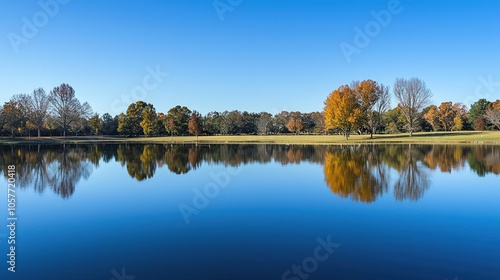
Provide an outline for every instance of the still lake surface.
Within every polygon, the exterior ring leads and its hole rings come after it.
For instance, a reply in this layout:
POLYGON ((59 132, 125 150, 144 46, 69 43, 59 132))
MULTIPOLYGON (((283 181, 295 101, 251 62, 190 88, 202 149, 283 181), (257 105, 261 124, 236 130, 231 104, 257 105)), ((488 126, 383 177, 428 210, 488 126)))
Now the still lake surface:
POLYGON ((40 146, 0 146, 1 185, 2 183, 0 218, 7 225, 7 165, 17 165, 17 232, 16 273, 7 272, 7 226, 0 229, 1 279, 129 280, 180 279, 416 279, 457 280, 500 279, 500 146, 434 145, 301 146, 289 145, 90 145, 40 146))

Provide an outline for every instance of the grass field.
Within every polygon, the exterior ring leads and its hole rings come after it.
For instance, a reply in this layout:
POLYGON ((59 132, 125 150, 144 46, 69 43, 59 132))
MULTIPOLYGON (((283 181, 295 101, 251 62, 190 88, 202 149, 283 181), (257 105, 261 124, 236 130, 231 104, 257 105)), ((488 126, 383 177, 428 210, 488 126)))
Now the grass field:
MULTIPOLYGON (((351 144, 374 143, 431 143, 455 144, 459 143, 482 144, 500 144, 500 132, 436 132, 434 133, 416 133, 411 139, 407 134, 375 135, 373 139, 366 135, 352 135, 349 140, 345 140, 343 136, 335 135, 300 135, 296 136, 288 135, 279 135, 261 136, 253 135, 231 136, 200 136, 197 143, 206 144, 311 144, 315 145, 322 144, 351 144)), ((167 143, 188 144, 197 142, 196 137, 192 136, 184 137, 142 137, 132 138, 110 137, 70 137, 12 138, 0 138, 0 144, 6 145, 23 144, 50 144, 73 143, 77 144, 122 143, 167 143)))

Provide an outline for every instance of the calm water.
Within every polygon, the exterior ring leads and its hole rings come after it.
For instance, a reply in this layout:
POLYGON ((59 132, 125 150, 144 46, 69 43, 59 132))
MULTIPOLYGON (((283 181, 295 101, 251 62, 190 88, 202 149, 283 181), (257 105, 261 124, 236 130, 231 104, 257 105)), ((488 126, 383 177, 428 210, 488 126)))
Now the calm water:
POLYGON ((383 145, 379 146, 337 146, 331 147, 252 145, 174 146, 166 145, 125 145, 0 147, 1 184, 0 239, 2 269, 0 279, 100 279, 104 280, 199 279, 434 279, 439 280, 500 279, 500 146, 383 145), (7 255, 7 165, 17 165, 17 193, 16 274, 8 272, 7 255))

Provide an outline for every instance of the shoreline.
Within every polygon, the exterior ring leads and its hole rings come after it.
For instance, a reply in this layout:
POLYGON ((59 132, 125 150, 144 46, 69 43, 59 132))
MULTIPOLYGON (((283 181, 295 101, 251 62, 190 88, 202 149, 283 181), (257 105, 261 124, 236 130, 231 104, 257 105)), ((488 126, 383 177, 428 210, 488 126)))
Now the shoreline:
POLYGON ((352 135, 349 140, 345 140, 343 136, 335 135, 268 135, 264 136, 254 135, 222 136, 200 136, 197 142, 196 136, 156 137, 135 137, 131 138, 106 136, 102 136, 96 137, 92 136, 46 137, 36 137, 0 138, 0 145, 49 145, 72 144, 90 145, 95 144, 101 145, 108 144, 194 144, 210 145, 241 144, 296 145, 361 145, 370 144, 374 145, 397 144, 458 144, 481 145, 500 145, 500 131, 490 131, 486 132, 446 132, 416 133, 411 138, 406 134, 374 135, 374 139, 370 139, 368 135, 352 135))

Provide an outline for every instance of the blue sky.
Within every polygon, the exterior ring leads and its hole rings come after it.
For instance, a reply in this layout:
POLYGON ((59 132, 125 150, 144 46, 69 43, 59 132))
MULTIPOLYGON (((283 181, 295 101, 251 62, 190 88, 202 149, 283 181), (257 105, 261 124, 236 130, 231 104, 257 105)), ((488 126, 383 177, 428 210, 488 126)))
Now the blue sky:
MULTIPOLYGON (((396 78, 420 77, 434 93, 433 103, 450 101, 469 104, 482 97, 492 100, 500 98, 500 87, 495 83, 485 88, 483 80, 500 81, 500 19, 498 15, 500 1, 434 1, 402 0, 386 25, 372 31, 368 42, 347 60, 340 47, 343 42, 355 46, 356 26, 363 30, 375 20, 372 11, 388 10, 395 0, 374 1, 280 0, 219 0, 218 7, 234 4, 229 11, 217 13, 213 0, 123 1, 61 0, 52 16, 47 14, 38 1, 1 0, 0 21, 0 103, 6 102, 13 94, 31 92, 34 88, 42 87, 47 91, 64 82, 73 86, 80 100, 89 102, 96 112, 117 114, 138 97, 155 105, 157 111, 164 112, 179 103, 202 113, 235 109, 255 112, 266 111, 274 113, 284 110, 321 111, 327 95, 334 89, 353 80, 372 79, 391 86, 396 78), (24 18, 39 29, 27 38, 23 34, 24 18), (157 80, 148 78, 148 72, 157 70, 162 73, 157 80), (14 37, 25 41, 12 43, 14 37), (44 22, 43 12, 48 20, 44 22)), ((40 0, 47 4, 57 0, 40 0)))

